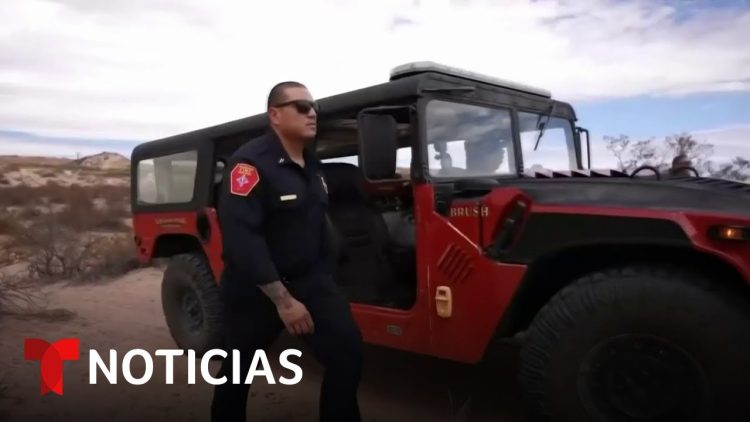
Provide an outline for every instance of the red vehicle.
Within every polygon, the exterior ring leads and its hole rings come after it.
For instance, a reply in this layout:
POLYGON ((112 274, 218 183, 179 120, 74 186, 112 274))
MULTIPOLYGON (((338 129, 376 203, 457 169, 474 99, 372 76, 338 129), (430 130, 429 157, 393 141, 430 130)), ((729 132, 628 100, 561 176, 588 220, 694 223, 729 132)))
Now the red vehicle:
MULTIPOLYGON (((668 176, 643 170, 633 174, 591 170, 587 130, 577 127, 575 110, 546 91, 432 63, 419 62, 397 67, 387 82, 320 100, 319 133, 314 148, 322 161, 330 198, 330 216, 340 244, 335 278, 349 298, 367 343, 468 363, 480 362, 494 343, 523 334, 520 378, 535 412, 557 420, 654 421, 722 420, 739 416, 750 389, 750 185, 695 176, 668 176)), ((224 161, 241 145, 267 129, 264 115, 259 115, 139 145, 133 152, 132 188, 135 240, 141 259, 169 258, 162 285, 162 302, 169 329, 178 346, 201 351, 219 346, 221 303, 216 283, 222 270, 221 229, 216 217, 217 192, 224 176, 224 161)))

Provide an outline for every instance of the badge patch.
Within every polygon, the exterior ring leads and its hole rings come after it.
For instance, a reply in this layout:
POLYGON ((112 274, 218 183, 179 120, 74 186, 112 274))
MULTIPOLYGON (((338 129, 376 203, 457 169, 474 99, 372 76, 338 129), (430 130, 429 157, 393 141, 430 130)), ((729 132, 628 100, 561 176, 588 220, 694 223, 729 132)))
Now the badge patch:
POLYGON ((230 173, 231 181, 230 189, 232 194, 243 196, 247 196, 258 183, 260 179, 259 173, 255 167, 246 163, 237 163, 230 173))

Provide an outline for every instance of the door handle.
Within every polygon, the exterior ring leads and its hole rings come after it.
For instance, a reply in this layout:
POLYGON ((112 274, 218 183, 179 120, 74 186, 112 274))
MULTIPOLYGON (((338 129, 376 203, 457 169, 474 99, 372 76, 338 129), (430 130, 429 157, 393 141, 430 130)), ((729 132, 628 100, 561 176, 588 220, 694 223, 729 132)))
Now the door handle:
POLYGON ((452 292, 449 286, 438 286, 436 290, 436 294, 435 298, 436 304, 436 310, 439 317, 446 318, 450 318, 452 315, 452 292))

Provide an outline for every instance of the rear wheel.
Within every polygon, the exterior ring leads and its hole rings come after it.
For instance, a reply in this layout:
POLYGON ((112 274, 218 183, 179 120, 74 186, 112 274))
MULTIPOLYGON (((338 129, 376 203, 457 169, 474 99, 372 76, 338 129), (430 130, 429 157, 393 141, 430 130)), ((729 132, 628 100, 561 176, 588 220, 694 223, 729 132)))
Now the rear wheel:
POLYGON ((744 402, 750 393, 750 316, 745 298, 720 289, 706 280, 679 269, 659 269, 647 267, 630 267, 593 274, 563 289, 538 313, 529 330, 527 342, 521 353, 521 380, 534 411, 544 419, 564 421, 604 421, 609 422, 750 420, 750 411, 744 402))
POLYGON ((178 346, 183 349, 194 349, 199 356, 209 349, 222 347, 222 304, 220 292, 204 254, 191 253, 177 255, 172 257, 165 271, 162 283, 162 305, 167 325, 173 338, 178 346))

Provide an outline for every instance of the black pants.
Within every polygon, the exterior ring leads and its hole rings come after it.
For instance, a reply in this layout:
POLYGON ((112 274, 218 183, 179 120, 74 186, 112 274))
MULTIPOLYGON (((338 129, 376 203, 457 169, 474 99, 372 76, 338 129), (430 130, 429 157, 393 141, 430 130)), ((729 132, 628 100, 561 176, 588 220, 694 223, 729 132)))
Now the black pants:
MULTIPOLYGON (((348 302, 338 290, 332 278, 326 275, 316 275, 285 285, 291 294, 306 306, 314 322, 314 334, 301 336, 312 349, 316 358, 325 369, 319 400, 319 417, 321 422, 359 422, 360 418, 357 394, 362 368, 362 339, 360 331, 353 318, 348 302)), ((235 297, 225 297, 225 346, 228 357, 223 363, 217 378, 224 376, 230 381, 232 376, 231 359, 233 348, 241 351, 240 375, 243 381, 251 365, 254 352, 260 349, 267 351, 285 327, 279 317, 275 306, 260 289, 254 287, 249 296, 240 301, 235 297)), ((245 422, 248 393, 251 385, 226 383, 215 387, 211 410, 212 422, 245 422)))

